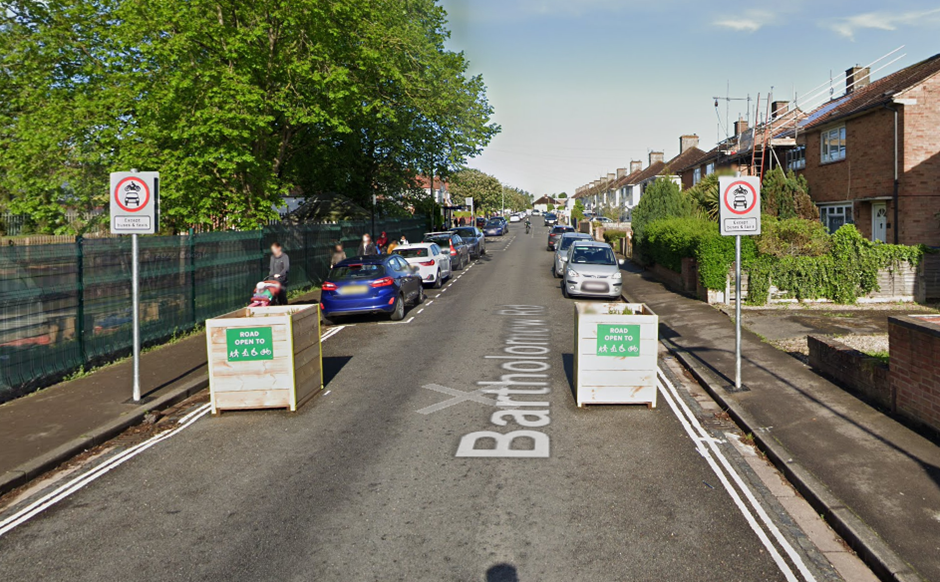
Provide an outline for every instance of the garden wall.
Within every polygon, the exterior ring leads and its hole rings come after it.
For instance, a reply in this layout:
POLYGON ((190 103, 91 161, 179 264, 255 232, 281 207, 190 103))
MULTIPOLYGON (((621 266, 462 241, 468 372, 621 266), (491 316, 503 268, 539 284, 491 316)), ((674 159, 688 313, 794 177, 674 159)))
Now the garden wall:
POLYGON ((894 394, 896 412, 918 424, 927 426, 936 431, 940 431, 940 316, 901 316, 889 318, 890 383, 894 394))
POLYGON ((894 408, 894 399, 889 374, 889 367, 878 360, 829 337, 814 335, 808 335, 807 340, 809 351, 809 365, 821 375, 841 386, 861 399, 893 412, 894 408))

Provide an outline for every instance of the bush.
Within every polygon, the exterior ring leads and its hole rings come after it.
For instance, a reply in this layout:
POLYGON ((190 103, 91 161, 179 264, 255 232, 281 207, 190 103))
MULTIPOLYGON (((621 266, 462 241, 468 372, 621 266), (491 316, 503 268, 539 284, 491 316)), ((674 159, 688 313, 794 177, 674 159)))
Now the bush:
POLYGON ((762 233, 757 239, 757 246, 760 253, 776 257, 799 256, 820 256, 826 254, 830 248, 830 237, 824 225, 818 220, 809 220, 801 218, 792 218, 781 220, 769 215, 763 215, 762 220, 762 233))
POLYGON ((661 177, 648 187, 642 195, 639 203, 632 213, 632 225, 635 244, 642 245, 646 235, 646 226, 655 221, 673 218, 691 218, 697 215, 698 210, 697 203, 689 196, 681 190, 680 186, 670 179, 665 177, 661 177))
POLYGON ((860 296, 878 290, 877 276, 880 269, 895 267, 904 262, 914 265, 919 263, 926 249, 922 246, 891 245, 872 242, 864 239, 854 225, 846 224, 830 237, 831 248, 827 254, 819 256, 791 256, 777 257, 770 255, 762 255, 748 265, 749 281, 747 303, 758 305, 767 303, 771 283, 798 300, 826 298, 841 304, 854 303, 860 296))
POLYGON ((617 242, 621 239, 626 237, 627 233, 626 231, 618 230, 604 230, 603 235, 605 242, 616 248, 618 247, 617 242))
POLYGON ((804 176, 797 176, 792 170, 786 174, 781 167, 776 167, 765 174, 762 181, 761 194, 762 213, 772 215, 781 219, 800 218, 811 220, 818 220, 819 212, 809 195, 807 182, 804 176))

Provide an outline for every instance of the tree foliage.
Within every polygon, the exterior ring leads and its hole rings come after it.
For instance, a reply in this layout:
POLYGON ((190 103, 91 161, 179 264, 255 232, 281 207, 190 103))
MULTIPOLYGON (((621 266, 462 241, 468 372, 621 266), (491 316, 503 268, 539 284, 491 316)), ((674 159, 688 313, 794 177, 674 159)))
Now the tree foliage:
POLYGON ((432 0, 256 0, 168 2, 164 0, 9 0, 0 16, 0 203, 11 212, 31 214, 49 230, 64 229, 64 209, 90 210, 106 204, 108 172, 133 168, 161 171, 162 215, 176 229, 195 224, 251 227, 270 217, 283 194, 312 196, 340 194, 366 207, 373 193, 393 194, 412 187, 416 173, 447 175, 479 152, 497 131, 481 77, 468 75, 465 56, 446 49, 446 13, 432 0))
POLYGON ((585 208, 582 201, 579 198, 575 203, 572 209, 571 216, 575 219, 579 221, 584 219, 584 212, 585 208))
POLYGON ((503 187, 498 179, 479 170, 473 169, 464 169, 455 173, 450 180, 450 189, 454 203, 462 203, 465 197, 470 197, 474 199, 474 208, 483 212, 494 211, 500 207, 503 187))
POLYGON ((775 167, 764 175, 761 186, 761 212, 781 219, 800 218, 810 220, 819 220, 819 212, 809 195, 807 181, 803 175, 797 176, 792 170, 786 174, 781 167, 775 167))
POLYGON ((696 202, 686 193, 681 190, 680 186, 670 179, 665 177, 660 177, 643 192, 639 203, 633 211, 632 216, 632 226, 635 244, 643 245, 646 226, 653 221, 668 218, 687 218, 696 216, 698 210, 696 202))

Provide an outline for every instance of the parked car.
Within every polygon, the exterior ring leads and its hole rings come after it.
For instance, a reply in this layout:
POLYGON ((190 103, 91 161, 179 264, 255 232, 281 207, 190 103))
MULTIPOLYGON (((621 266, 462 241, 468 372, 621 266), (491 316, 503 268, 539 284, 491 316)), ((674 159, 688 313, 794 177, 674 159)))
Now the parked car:
POLYGON ((611 219, 604 216, 597 216, 592 220, 593 222, 606 223, 612 223, 615 222, 611 219))
POLYGON ((475 222, 475 226, 478 228, 482 229, 485 225, 487 221, 488 220, 484 217, 476 217, 475 222))
POLYGON ((532 216, 537 216, 541 215, 541 211, 538 209, 533 209, 531 213, 532 216))
POLYGON ((557 215, 554 213, 546 213, 543 217, 544 226, 552 226, 557 225, 558 219, 557 215))
POLYGON ((549 251, 554 251, 556 241, 565 233, 575 232, 573 227, 565 225, 554 225, 550 231, 548 237, 547 247, 549 251))
POLYGON ((471 261, 469 245, 457 234, 453 232, 448 231, 446 232, 437 232, 425 233, 423 242, 435 243, 439 245, 445 252, 449 252, 451 259, 451 265, 453 270, 463 270, 471 261))
POLYGON ((557 279, 563 276, 569 248, 576 241, 589 241, 593 240, 590 234, 575 232, 567 232, 562 234, 555 244, 556 249, 554 256, 552 273, 557 279))
POLYGON ((480 229, 470 226, 453 228, 451 231, 456 233, 467 243, 470 248, 470 252, 471 258, 481 258, 485 253, 485 235, 480 229))
POLYGON ((487 222, 483 228, 483 231, 486 237, 502 236, 508 232, 508 227, 506 223, 501 220, 496 219, 492 219, 487 222))
POLYGON ((396 247, 393 252, 403 258, 412 266, 417 268, 424 284, 428 284, 436 289, 441 287, 444 279, 450 278, 452 274, 450 253, 445 252, 435 243, 416 243, 396 247))
POLYGON ((562 285, 562 292, 565 297, 580 296, 587 296, 611 298, 620 298, 622 288, 622 276, 619 263, 610 246, 606 243, 591 241, 577 241, 569 247, 562 285))
POLYGON ((511 223, 516 223, 521 222, 521 218, 518 214, 514 214, 510 216, 509 221, 511 223))
POLYGON ((419 271, 398 254, 353 257, 342 261, 333 267, 321 287, 321 309, 325 324, 335 323, 338 317, 361 314, 388 314, 393 321, 404 319, 406 303, 420 304, 425 300, 424 289, 419 271))

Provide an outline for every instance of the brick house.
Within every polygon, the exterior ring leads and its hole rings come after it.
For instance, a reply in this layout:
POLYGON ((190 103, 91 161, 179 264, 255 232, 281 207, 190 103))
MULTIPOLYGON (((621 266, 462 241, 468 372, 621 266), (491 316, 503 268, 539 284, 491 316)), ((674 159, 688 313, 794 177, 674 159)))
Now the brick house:
POLYGON ((940 54, 870 83, 868 69, 855 67, 846 71, 846 93, 814 110, 801 122, 797 141, 804 160, 790 159, 806 178, 812 198, 820 208, 821 219, 832 232, 844 223, 854 223, 866 238, 894 243, 940 245, 940 224, 936 215, 940 212, 940 131, 940 54))

